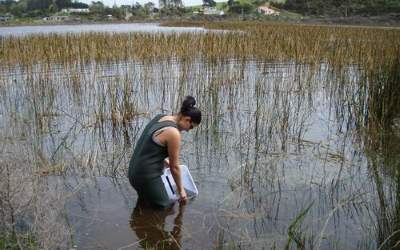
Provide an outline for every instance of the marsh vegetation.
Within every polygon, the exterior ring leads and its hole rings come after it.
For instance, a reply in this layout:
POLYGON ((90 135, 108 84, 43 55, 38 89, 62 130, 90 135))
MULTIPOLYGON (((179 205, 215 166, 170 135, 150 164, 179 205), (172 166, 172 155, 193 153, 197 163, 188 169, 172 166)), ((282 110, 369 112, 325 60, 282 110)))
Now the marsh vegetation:
MULTIPOLYGON (((0 212, 2 239, 13 238, 21 248, 29 232, 39 248, 113 248, 164 247, 166 242, 182 248, 255 249, 311 249, 390 249, 400 244, 399 159, 400 114, 400 29, 310 26, 247 22, 241 23, 185 23, 217 30, 203 33, 138 33, 116 34, 98 33, 35 35, 19 37, 0 37, 0 179, 0 212), (188 165, 199 189, 200 196, 176 214, 172 234, 166 230, 155 240, 141 238, 134 204, 136 199, 125 177, 132 149, 144 124, 157 113, 176 111, 181 100, 188 93, 195 95, 205 115, 201 126, 191 134, 185 134, 181 161, 188 165), (115 230, 116 220, 126 225, 125 230, 115 230), (128 228, 130 224, 136 235, 128 228)), ((168 224, 169 214, 152 214, 156 219, 150 233, 168 224)))

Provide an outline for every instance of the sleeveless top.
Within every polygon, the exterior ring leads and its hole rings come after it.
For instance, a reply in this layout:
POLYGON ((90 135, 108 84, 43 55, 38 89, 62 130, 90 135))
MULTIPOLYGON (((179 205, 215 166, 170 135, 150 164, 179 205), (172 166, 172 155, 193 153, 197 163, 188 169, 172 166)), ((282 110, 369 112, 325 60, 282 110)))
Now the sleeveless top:
POLYGON ((140 137, 136 145, 132 156, 129 165, 128 176, 131 182, 142 183, 147 180, 155 178, 163 174, 164 164, 164 160, 168 155, 168 146, 161 146, 155 142, 152 137, 155 132, 162 128, 167 127, 173 127, 177 128, 176 122, 170 121, 164 121, 158 122, 164 115, 158 115, 150 121, 145 128, 140 137))

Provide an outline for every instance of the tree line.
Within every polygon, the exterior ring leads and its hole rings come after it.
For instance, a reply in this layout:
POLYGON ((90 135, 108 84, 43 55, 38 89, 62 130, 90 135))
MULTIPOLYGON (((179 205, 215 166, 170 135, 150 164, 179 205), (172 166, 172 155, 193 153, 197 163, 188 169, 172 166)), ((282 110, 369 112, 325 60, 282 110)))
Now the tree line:
POLYGON ((0 13, 10 13, 16 16, 36 16, 48 13, 53 13, 59 11, 64 8, 86 8, 90 7, 87 4, 79 2, 73 2, 70 0, 21 0, 17 1, 13 0, 0 0, 0 13))
MULTIPOLYGON (((93 1, 90 5, 72 0, 0 0, 0 14, 10 13, 18 17, 32 17, 45 16, 59 11, 64 8, 89 8, 91 15, 103 16, 110 14, 117 18, 124 18, 127 11, 133 14, 133 16, 146 16, 153 12, 159 11, 151 1, 143 5, 136 2, 132 6, 108 7, 104 5, 101 1, 93 1)), ((376 15, 388 13, 400 13, 400 0, 286 0, 283 4, 276 1, 270 0, 270 4, 275 7, 307 15, 335 16, 368 15, 376 15)), ((235 14, 246 14, 253 13, 257 6, 264 4, 267 0, 250 0, 246 1, 232 0, 228 0, 225 4, 229 10, 229 13, 235 14)), ((177 7, 167 7, 160 10, 160 15, 175 15, 179 16, 188 12, 187 8, 177 7)), ((216 4, 215 0, 203 0, 203 6, 214 7, 216 4)))
POLYGON ((10 13, 18 17, 37 17, 50 15, 58 12, 65 8, 89 8, 91 14, 83 14, 90 16, 102 16, 111 15, 116 18, 120 19, 124 18, 127 11, 129 11, 134 16, 146 16, 153 12, 158 10, 153 2, 148 2, 142 5, 137 2, 131 5, 123 5, 119 7, 115 6, 111 7, 104 5, 102 1, 92 1, 90 5, 83 3, 70 0, 18 0, 20 1, 12 0, 0 0, 0 14, 10 13))
POLYGON ((400 0, 286 0, 286 3, 272 3, 275 7, 293 11, 300 13, 304 15, 317 15, 340 16, 361 15, 365 14, 372 15, 378 15, 388 13, 400 13, 400 0))

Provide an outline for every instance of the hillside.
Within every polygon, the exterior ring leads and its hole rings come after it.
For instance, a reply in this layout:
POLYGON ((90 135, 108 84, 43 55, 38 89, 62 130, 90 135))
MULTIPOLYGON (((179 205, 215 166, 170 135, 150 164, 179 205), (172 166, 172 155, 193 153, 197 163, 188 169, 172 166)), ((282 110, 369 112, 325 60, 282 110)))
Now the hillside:
POLYGON ((400 1, 396 0, 371 0, 367 1, 363 0, 314 0, 310 1, 306 0, 286 0, 280 1, 276 0, 274 1, 270 1, 275 7, 300 13, 301 14, 309 16, 329 16, 333 17, 342 16, 367 15, 383 15, 389 13, 400 13, 400 1))

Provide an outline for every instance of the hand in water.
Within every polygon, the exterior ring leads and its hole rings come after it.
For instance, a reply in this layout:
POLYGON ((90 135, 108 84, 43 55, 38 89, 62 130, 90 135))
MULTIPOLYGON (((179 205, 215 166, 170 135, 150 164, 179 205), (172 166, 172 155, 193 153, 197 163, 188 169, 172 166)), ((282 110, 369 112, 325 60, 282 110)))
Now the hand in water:
POLYGON ((188 199, 187 195, 185 190, 182 190, 180 193, 180 197, 179 201, 182 203, 186 203, 188 199))

